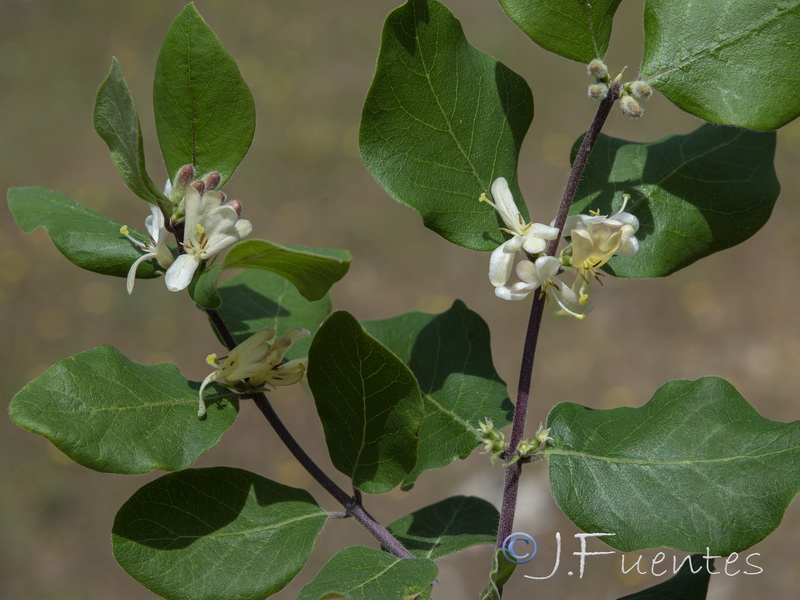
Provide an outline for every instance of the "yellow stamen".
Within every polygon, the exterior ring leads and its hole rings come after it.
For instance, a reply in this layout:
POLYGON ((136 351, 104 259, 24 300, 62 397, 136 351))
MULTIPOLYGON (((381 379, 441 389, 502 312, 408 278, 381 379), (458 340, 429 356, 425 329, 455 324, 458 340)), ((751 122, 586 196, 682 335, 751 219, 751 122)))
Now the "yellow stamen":
POLYGON ((197 233, 202 234, 206 231, 205 230, 204 227, 200 224, 198 223, 195 228, 197 233))
POLYGON ((600 215, 600 211, 599 209, 593 210, 589 209, 588 213, 593 216, 598 216, 600 215))
POLYGON ((129 231, 127 225, 123 225, 120 229, 119 232, 123 235, 129 235, 129 231))
POLYGON ((212 353, 207 356, 205 360, 210 366, 216 366, 217 353, 212 353))

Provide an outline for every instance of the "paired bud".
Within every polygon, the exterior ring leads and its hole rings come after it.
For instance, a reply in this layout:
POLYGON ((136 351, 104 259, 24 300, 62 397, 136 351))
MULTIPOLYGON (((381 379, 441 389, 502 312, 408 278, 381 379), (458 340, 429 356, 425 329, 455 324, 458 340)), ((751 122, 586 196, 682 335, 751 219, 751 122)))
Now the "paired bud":
POLYGON ((521 459, 528 458, 535 454, 537 454, 541 445, 552 439, 549 435, 550 429, 542 429, 541 424, 539 429, 534 437, 530 439, 521 441, 517 448, 517 454, 506 466, 514 463, 521 459))
POLYGON ((479 427, 477 430, 484 445, 484 453, 492 453, 491 461, 494 462, 506 449, 504 434, 495 428, 491 419, 488 418, 484 421, 479 421, 479 427))

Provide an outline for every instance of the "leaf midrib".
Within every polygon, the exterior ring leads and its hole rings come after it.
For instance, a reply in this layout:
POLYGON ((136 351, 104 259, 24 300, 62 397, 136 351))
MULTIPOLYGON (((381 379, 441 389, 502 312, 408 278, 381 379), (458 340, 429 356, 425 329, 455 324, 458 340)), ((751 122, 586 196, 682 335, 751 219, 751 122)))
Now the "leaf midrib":
POLYGON ((778 11, 762 21, 755 24, 750 28, 743 31, 721 42, 707 48, 656 72, 644 78, 645 81, 650 82, 670 72, 683 67, 706 56, 716 50, 723 48, 736 42, 743 37, 766 25, 784 14, 794 10, 800 5, 800 1, 782 11, 778 11))
POLYGON ((786 452, 797 451, 798 447, 789 447, 778 450, 762 454, 752 455, 739 455, 720 458, 702 459, 670 460, 644 460, 622 457, 614 457, 595 455, 583 452, 569 450, 553 449, 546 449, 544 453, 547 456, 570 456, 614 464, 625 464, 647 466, 694 465, 697 464, 708 464, 730 462, 740 460, 757 460, 781 454, 786 452))
POLYGON ((458 150, 467 163, 474 177, 483 191, 488 192, 489 188, 480 176, 474 164, 456 136, 452 126, 451 120, 446 113, 440 101, 432 82, 429 69, 423 51, 418 32, 415 32, 415 42, 424 71, 424 75, 437 106, 447 126, 447 132, 453 140, 458 150))

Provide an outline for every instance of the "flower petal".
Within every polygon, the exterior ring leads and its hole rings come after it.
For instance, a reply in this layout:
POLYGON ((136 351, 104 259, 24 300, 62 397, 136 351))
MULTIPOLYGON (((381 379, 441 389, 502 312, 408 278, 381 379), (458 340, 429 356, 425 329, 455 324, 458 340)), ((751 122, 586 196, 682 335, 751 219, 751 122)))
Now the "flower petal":
POLYGON ((185 225, 184 229, 186 238, 193 234, 196 230, 197 226, 202 216, 202 199, 200 193, 192 186, 188 186, 185 191, 184 198, 185 225))
POLYGON ((521 227, 524 222, 518 209, 515 203, 507 181, 504 177, 499 177, 493 183, 491 187, 491 192, 496 207, 504 223, 509 229, 518 234, 522 234, 521 227))
POLYGON ((217 371, 214 371, 205 378, 202 383, 199 392, 199 396, 198 417, 203 417, 206 413, 206 408, 203 396, 204 389, 212 382, 216 379, 217 375, 217 371))
POLYGON ((512 301, 519 301, 525 299, 531 292, 535 290, 537 286, 534 287, 524 283, 518 282, 511 286, 501 286, 495 288, 495 295, 502 299, 512 301))
POLYGON ((185 254, 179 256, 171 266, 166 270, 165 281, 168 290, 175 292, 185 289, 190 283, 199 264, 199 259, 193 255, 185 254))
POLYGON ((515 253, 508 253, 505 248, 511 242, 518 238, 513 238, 500 246, 493 251, 490 258, 489 273, 489 280, 495 287, 504 286, 507 282, 511 274, 513 267, 515 253))
POLYGON ((148 259, 156 257, 156 253, 147 253, 138 258, 131 266, 128 273, 127 277, 126 282, 127 291, 129 295, 132 293, 134 287, 136 274, 139 264, 148 259))

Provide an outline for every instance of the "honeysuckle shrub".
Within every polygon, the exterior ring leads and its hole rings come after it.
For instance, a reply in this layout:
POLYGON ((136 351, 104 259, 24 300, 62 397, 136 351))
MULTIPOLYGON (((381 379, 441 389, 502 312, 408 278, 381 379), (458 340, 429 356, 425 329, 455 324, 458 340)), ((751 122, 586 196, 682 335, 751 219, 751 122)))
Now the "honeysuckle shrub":
MULTIPOLYGON (((454 245, 486 254, 484 289, 502 311, 508 302, 531 304, 514 402, 493 364, 487 323, 461 299, 439 314, 412 312, 373 321, 332 307, 332 288, 349 272, 350 251, 261 240, 265 226, 241 216, 253 199, 235 199, 225 190, 256 134, 254 100, 237 64, 192 3, 169 26, 155 68, 153 103, 157 136, 168 180, 158 186, 148 173, 139 118, 120 63, 115 58, 96 96, 93 122, 143 219, 146 233, 43 187, 9 189, 8 208, 23 232, 43 228, 68 262, 94 273, 117 277, 129 294, 141 293, 136 278, 181 294, 210 327, 207 377, 189 381, 175 364, 139 365, 108 344, 63 359, 22 388, 8 407, 12 422, 49 440, 72 460, 95 471, 128 475, 170 471, 144 485, 119 508, 112 530, 113 556, 128 574, 157 595, 170 599, 257 599, 275 595, 300 573, 329 519, 345 517, 374 536, 374 547, 352 546, 339 550, 299 593, 306 600, 447 597, 448 579, 438 573, 437 560, 485 544, 486 584, 472 596, 498 600, 521 560, 513 541, 520 478, 547 463, 553 499, 575 526, 621 552, 663 548, 696 555, 675 567, 674 576, 629 598, 704 598, 713 580, 710 556, 727 565, 777 528, 800 486, 800 423, 767 420, 729 382, 717 377, 668 381, 640 406, 597 410, 591 401, 556 403, 538 428, 525 426, 530 394, 540 326, 544 312, 556 312, 591 329, 592 315, 605 309, 599 285, 614 286, 614 278, 663 278, 719 251, 744 242, 767 222, 780 191, 773 163, 777 130, 800 115, 800 3, 744 1, 721 5, 654 0, 644 3, 644 55, 639 70, 615 68, 604 61, 619 0, 593 2, 500 0, 504 11, 535 44, 566 59, 563 67, 587 72, 586 131, 575 143, 561 202, 522 199, 519 156, 534 117, 534 96, 554 93, 552 85, 528 81, 468 42, 457 18, 437 0, 409 0, 386 17, 373 81, 364 102, 358 141, 365 166, 388 196, 420 213, 423 225, 454 245), (234 423, 242 402, 255 403, 270 430, 341 510, 326 511, 312 494, 234 466, 192 467, 234 423), (501 506, 473 496, 446 496, 391 523, 380 523, 363 506, 396 489, 410 495, 418 478, 468 457, 479 448, 495 466, 501 506), (601 132, 615 104, 635 128, 649 97, 658 94, 705 122, 690 133, 640 143, 614 138, 601 132), (310 402, 294 409, 319 420, 333 471, 326 472, 283 422, 269 399, 287 386, 303 387, 310 402), (220 284, 222 270, 241 270, 220 284)), ((589 357, 578 338, 562 362, 579 378, 589 357)), ((434 255, 416 269, 442 269, 434 255)), ((746 286, 748 273, 730 273, 746 286)), ((604 352, 619 351, 609 339, 604 352)))

